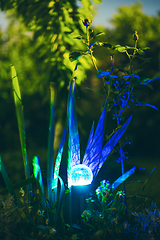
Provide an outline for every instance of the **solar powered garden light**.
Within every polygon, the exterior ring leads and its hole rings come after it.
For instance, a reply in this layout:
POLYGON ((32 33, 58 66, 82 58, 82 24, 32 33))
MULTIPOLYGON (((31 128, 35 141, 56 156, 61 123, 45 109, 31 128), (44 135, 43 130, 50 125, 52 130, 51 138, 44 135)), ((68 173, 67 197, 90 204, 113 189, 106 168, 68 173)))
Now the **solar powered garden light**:
POLYGON ((71 182, 72 188, 71 186, 72 192, 71 190, 72 206, 72 222, 76 224, 82 224, 81 214, 84 210, 86 206, 85 200, 90 190, 91 185, 93 178, 93 174, 91 169, 87 166, 83 164, 78 164, 74 166, 73 166, 71 170, 71 182))
POLYGON ((87 166, 83 164, 79 164, 72 167, 71 174, 72 187, 73 186, 80 186, 87 185, 91 184, 91 183, 93 179, 93 174, 90 168, 87 166))

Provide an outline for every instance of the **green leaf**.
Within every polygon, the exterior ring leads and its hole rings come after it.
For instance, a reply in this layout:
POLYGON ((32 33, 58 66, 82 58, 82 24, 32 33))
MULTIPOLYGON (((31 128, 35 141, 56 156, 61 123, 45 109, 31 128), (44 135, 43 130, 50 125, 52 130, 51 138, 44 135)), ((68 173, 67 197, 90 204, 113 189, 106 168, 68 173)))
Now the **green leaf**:
POLYGON ((96 34, 93 32, 93 29, 92 32, 90 34, 91 40, 95 38, 105 34, 104 32, 100 32, 96 34))
POLYGON ((1 172, 6 185, 9 192, 14 198, 16 201, 16 196, 12 185, 9 178, 7 173, 4 167, 1 157, 0 158, 0 172, 1 172))
POLYGON ((156 166, 155 166, 150 173, 147 178, 142 189, 142 193, 143 192, 146 185, 152 173, 153 173, 156 168, 156 166))
MULTIPOLYGON (((16 190, 24 187, 31 184, 36 182, 38 180, 36 178, 32 177, 25 179, 17 183, 12 185, 13 189, 16 190)), ((7 195, 9 191, 8 188, 5 189, 0 192, 0 195, 7 195)))
POLYGON ((96 34, 96 36, 100 36, 106 34, 104 32, 100 32, 96 34))
POLYGON ((12 83, 13 85, 13 91, 15 103, 16 106, 21 105, 22 105, 21 100, 21 95, 19 85, 17 76, 16 71, 14 67, 15 66, 11 66, 12 83))
POLYGON ((146 50, 151 49, 149 47, 146 47, 142 48, 142 50, 146 50))
MULTIPOLYGON (((23 112, 23 108, 22 104, 20 90, 17 75, 16 71, 13 65, 12 64, 11 69, 12 83, 14 98, 16 109, 16 111, 18 123, 19 132, 21 145, 23 159, 25 174, 26 178, 29 178, 30 176, 30 170, 27 156, 26 147, 26 143, 25 128, 23 112)), ((31 195, 31 186, 28 186, 28 191, 31 195)))
POLYGON ((125 46, 125 49, 129 50, 128 49, 136 50, 136 48, 135 47, 125 46))
POLYGON ((92 39, 96 36, 93 30, 91 29, 89 29, 90 38, 92 39))
POLYGON ((74 51, 70 54, 69 58, 72 62, 73 61, 77 59, 81 56, 82 53, 80 52, 74 51))
POLYGON ((145 58, 138 55, 136 55, 135 58, 138 58, 146 62, 151 62, 152 58, 145 58))
POLYGON ((70 189, 66 189, 65 192, 65 194, 67 194, 71 192, 70 189))
POLYGON ((93 0, 94 3, 98 4, 102 4, 102 0, 93 0))
POLYGON ((86 89, 90 90, 104 97, 105 92, 102 92, 97 90, 97 91, 93 89, 86 87, 86 89))
POLYGON ((141 49, 139 49, 137 50, 138 54, 143 55, 144 53, 145 52, 141 49))
POLYGON ((118 50, 120 52, 126 52, 126 51, 125 47, 124 47, 120 45, 116 45, 115 48, 115 50, 118 50))

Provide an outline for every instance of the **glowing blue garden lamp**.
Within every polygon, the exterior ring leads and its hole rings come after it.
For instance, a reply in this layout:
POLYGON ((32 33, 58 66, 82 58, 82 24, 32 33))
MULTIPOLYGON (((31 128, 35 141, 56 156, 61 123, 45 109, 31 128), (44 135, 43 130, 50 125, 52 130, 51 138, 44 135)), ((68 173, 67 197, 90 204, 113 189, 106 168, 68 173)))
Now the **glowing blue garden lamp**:
POLYGON ((83 164, 80 164, 76 165, 72 168, 71 173, 71 178, 72 186, 82 186, 91 184, 93 179, 93 174, 90 168, 83 164))

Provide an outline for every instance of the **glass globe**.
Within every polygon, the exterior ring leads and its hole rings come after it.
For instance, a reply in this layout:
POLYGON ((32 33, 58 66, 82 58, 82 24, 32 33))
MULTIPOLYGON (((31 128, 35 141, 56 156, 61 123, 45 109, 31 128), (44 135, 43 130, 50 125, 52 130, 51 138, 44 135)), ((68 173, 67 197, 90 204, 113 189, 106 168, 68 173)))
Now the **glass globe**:
POLYGON ((91 184, 91 183, 93 179, 93 174, 90 168, 85 165, 81 164, 77 164, 79 165, 75 165, 72 169, 71 173, 72 185, 77 185, 75 186, 82 185, 87 185, 91 184))

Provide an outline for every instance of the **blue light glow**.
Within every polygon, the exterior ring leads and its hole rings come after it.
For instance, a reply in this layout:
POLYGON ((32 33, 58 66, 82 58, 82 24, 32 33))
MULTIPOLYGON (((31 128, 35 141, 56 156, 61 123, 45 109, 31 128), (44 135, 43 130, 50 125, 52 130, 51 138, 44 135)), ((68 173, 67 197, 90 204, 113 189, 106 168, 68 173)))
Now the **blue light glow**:
POLYGON ((91 184, 91 183, 93 179, 93 174, 90 168, 85 165, 81 164, 79 164, 72 167, 71 175, 72 185, 77 185, 75 186, 82 185, 80 186, 84 185, 88 185, 91 184))

